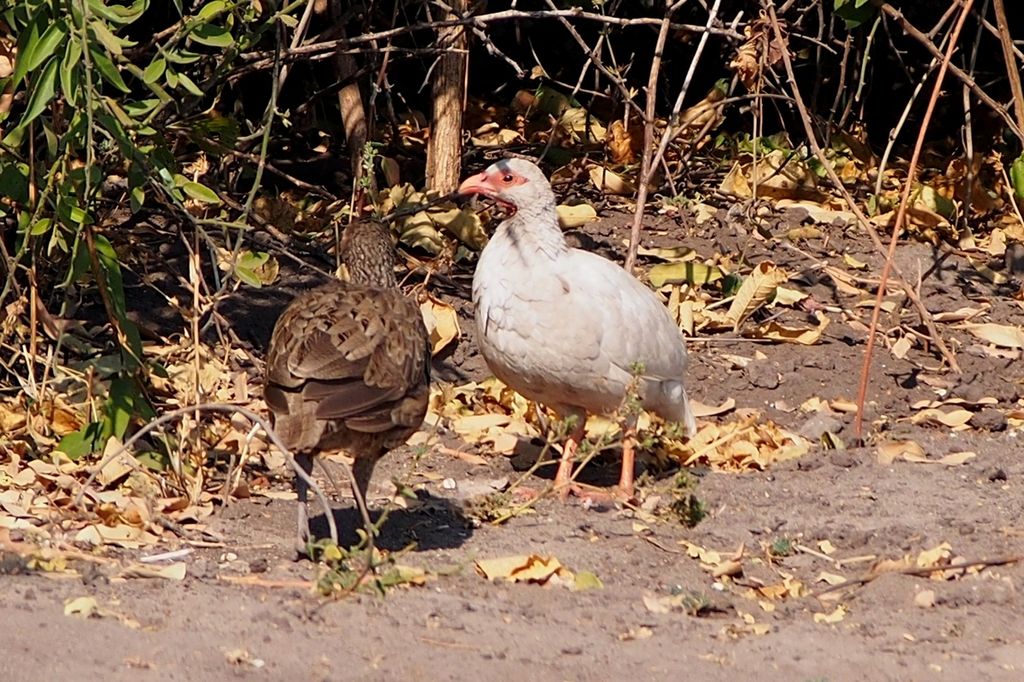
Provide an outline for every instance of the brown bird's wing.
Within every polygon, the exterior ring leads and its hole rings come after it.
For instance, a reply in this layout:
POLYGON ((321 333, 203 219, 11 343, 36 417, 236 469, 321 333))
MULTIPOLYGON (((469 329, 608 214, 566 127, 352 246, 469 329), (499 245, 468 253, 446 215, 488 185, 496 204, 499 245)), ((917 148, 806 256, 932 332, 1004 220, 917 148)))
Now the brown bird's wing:
POLYGON ((411 428, 400 442, 419 426, 425 412, 428 393, 428 337, 418 307, 398 291, 332 283, 300 297, 285 311, 275 328, 267 361, 266 401, 275 414, 301 416, 310 430, 329 422, 356 432, 384 434, 386 443, 393 440, 387 432, 395 429, 394 438, 411 428))

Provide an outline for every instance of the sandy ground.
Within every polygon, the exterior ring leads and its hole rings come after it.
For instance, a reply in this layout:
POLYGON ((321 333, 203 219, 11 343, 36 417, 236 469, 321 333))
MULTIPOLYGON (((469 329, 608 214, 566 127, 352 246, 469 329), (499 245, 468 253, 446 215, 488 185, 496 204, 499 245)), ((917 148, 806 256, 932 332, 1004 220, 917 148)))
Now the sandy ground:
MULTIPOLYGON (((324 601, 308 588, 318 569, 293 557, 293 504, 259 497, 233 503, 208 521, 218 546, 192 548, 184 581, 111 578, 110 564, 80 565, 77 578, 45 573, 21 574, 7 561, 0 582, 0 639, 7 680, 205 680, 234 678, 306 680, 586 680, 631 679, 770 680, 1024 680, 1024 597, 1018 589, 1024 569, 1016 562, 920 576, 889 572, 822 596, 830 575, 856 581, 885 559, 933 564, 925 552, 948 542, 945 561, 991 561, 1023 555, 1024 462, 1017 432, 1004 418, 1019 398, 1022 371, 1016 358, 996 358, 945 324, 964 369, 962 377, 928 371, 938 360, 915 349, 902 361, 880 348, 872 373, 871 416, 886 438, 913 438, 931 459, 966 450, 977 455, 958 466, 898 461, 880 465, 874 446, 813 452, 765 471, 741 474, 691 471, 709 515, 693 528, 640 511, 542 498, 534 511, 497 526, 476 522, 463 503, 486 482, 516 476, 510 459, 478 450, 483 463, 470 463, 435 450, 414 458, 407 447, 381 463, 372 486, 379 509, 395 478, 417 489, 418 501, 389 513, 379 544, 394 552, 414 543, 397 561, 427 570, 426 584, 324 601), (518 554, 553 556, 574 572, 594 572, 604 587, 576 592, 562 585, 488 582, 474 571, 475 560, 518 554), (992 396, 964 432, 906 422, 918 400, 936 398, 932 376, 946 382, 948 393, 973 403, 992 396), (106 614, 88 620, 64 615, 65 600, 92 595, 106 614), (732 557, 742 569, 723 580, 713 570, 732 557), (720 553, 718 565, 705 553, 703 563, 686 552, 691 545, 720 553)), ((835 322, 820 345, 805 347, 720 338, 692 343, 691 395, 707 405, 732 397, 739 407, 757 407, 783 427, 814 430, 810 416, 792 408, 811 397, 852 400, 863 355, 863 332, 835 322), (756 349, 766 357, 738 370, 723 355, 753 355, 756 349)), ((801 275, 801 285, 823 303, 852 308, 852 302, 814 273, 815 257, 834 262, 843 251, 877 265, 871 254, 838 236, 809 257, 759 240, 726 222, 714 229, 664 227, 667 234, 650 236, 650 244, 688 243, 704 252, 742 250, 752 263, 769 255, 801 275)), ((933 311, 990 301, 993 322, 1020 322, 1019 308, 952 259, 925 278, 922 296, 933 311)), ((438 374, 443 379, 483 376, 469 336, 438 374)), ((619 252, 622 219, 599 222, 584 237, 600 250, 619 252)), ((671 499, 672 471, 647 478, 640 491, 646 500, 671 499)), ((901 250, 901 266, 915 274, 933 262, 928 248, 910 245, 901 250)), ((831 430, 852 444, 849 416, 832 415, 831 430)), ((354 526, 351 498, 337 501, 339 525, 354 526)), ((140 553, 150 554, 187 546, 170 533, 165 544, 140 553)), ((526 485, 539 490, 547 481, 535 477, 526 485)), ((125 552, 112 557, 125 562, 137 553, 125 552)), ((615 473, 615 461, 595 467, 615 473)), ((457 302, 457 289, 441 293, 457 302)))

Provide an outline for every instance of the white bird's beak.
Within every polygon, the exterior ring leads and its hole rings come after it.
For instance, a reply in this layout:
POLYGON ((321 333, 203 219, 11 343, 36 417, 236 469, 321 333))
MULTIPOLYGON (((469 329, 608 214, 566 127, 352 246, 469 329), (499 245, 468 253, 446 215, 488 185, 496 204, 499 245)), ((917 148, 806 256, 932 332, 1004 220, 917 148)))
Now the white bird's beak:
POLYGON ((496 190, 490 182, 487 172, 485 171, 470 177, 462 182, 457 191, 458 193, 463 195, 482 194, 489 197, 496 190))

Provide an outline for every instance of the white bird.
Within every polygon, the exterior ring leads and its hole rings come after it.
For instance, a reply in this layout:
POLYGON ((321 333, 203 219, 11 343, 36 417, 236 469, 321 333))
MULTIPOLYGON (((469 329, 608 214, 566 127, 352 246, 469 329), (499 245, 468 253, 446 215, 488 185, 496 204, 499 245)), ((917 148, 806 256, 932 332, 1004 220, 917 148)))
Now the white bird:
MULTIPOLYGON (((668 421, 681 424, 689 436, 696 432, 696 423, 682 382, 687 359, 683 335, 656 294, 616 264, 596 254, 569 247, 559 226, 554 193, 542 171, 530 161, 515 158, 500 161, 461 183, 459 193, 485 195, 515 212, 498 227, 480 256, 473 280, 472 294, 480 349, 489 368, 498 378, 529 399, 544 404, 564 418, 575 417, 575 426, 564 446, 554 485, 563 499, 576 490, 571 483, 572 462, 584 434, 586 413, 607 414, 619 408, 635 379, 642 406, 668 421)), ((635 423, 627 423, 623 436, 622 469, 617 491, 628 499, 633 497, 635 423)))

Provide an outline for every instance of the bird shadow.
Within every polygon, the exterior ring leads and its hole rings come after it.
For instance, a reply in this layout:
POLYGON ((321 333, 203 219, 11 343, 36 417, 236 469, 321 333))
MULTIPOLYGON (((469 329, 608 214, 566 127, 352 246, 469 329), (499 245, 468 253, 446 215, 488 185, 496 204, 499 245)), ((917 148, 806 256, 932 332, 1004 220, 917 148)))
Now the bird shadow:
MULTIPOLYGON (((450 499, 433 496, 428 491, 417 491, 417 500, 407 508, 390 509, 375 541, 376 548, 394 552, 413 545, 416 551, 459 548, 472 537, 472 523, 450 499)), ((338 544, 342 547, 351 547, 359 543, 358 529, 363 529, 363 521, 354 503, 344 508, 332 510, 339 537, 338 544)), ((310 518, 310 529, 315 537, 324 538, 331 536, 325 514, 321 513, 310 518)), ((385 511, 378 509, 370 509, 371 521, 377 526, 385 511)))
MULTIPOLYGON (((520 438, 515 447, 509 462, 515 471, 524 472, 536 467, 533 476, 545 480, 554 481, 560 454, 550 447, 545 454, 543 440, 539 438, 528 439, 520 438)), ((614 486, 618 483, 621 466, 622 449, 618 446, 611 446, 604 449, 581 469, 577 468, 575 478, 576 482, 589 486, 601 488, 614 486)))

